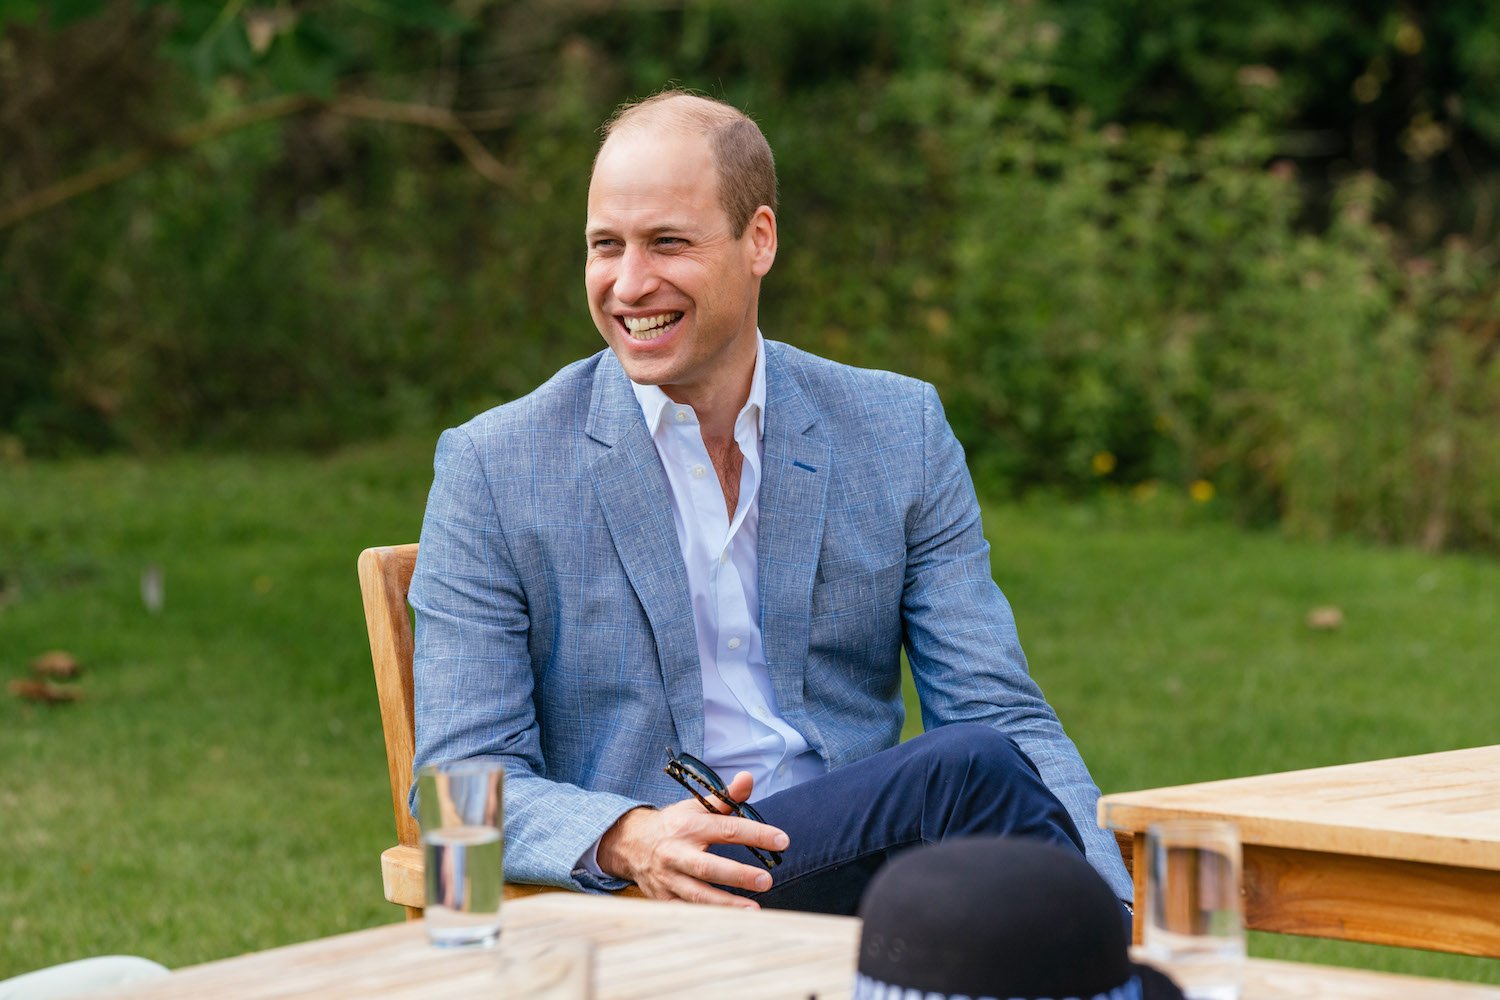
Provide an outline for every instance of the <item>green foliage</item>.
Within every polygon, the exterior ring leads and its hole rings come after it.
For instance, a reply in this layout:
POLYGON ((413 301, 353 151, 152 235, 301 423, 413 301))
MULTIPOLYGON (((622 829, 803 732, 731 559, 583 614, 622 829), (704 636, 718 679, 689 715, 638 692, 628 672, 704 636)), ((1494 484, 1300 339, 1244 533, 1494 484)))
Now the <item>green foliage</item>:
MULTIPOLYGON (((782 179, 780 260, 766 287, 760 323, 768 334, 850 362, 905 371, 935 381, 986 490, 1187 492, 1250 523, 1282 521, 1292 533, 1500 549, 1500 458, 1486 431, 1500 416, 1493 230, 1475 193, 1468 236, 1387 221, 1426 216, 1409 177, 1443 181, 1458 149, 1486 149, 1485 96, 1497 77, 1494 3, 1473 0, 1432 12, 1258 3, 925 3, 696 0, 679 8, 600 8, 584 3, 451 4, 431 2, 243 8, 211 2, 144 5, 129 52, 167 52, 147 67, 115 62, 108 78, 139 107, 120 124, 78 117, 86 98, 38 105, 15 171, 0 167, 0 197, 15 197, 174 125, 167 106, 215 120, 277 93, 312 92, 450 108, 502 168, 495 183, 479 178, 445 132, 318 111, 228 134, 115 186, 0 233, 0 328, 0 434, 28 453, 107 447, 325 446, 420 423, 449 422, 527 391, 565 362, 599 347, 581 299, 579 231, 596 126, 616 104, 677 82, 749 108, 772 139, 782 179), (1381 135, 1368 170, 1286 151, 1288 135, 1328 132, 1335 119, 1348 133, 1381 135), (1400 83, 1426 65, 1421 88, 1400 83)), ((104 33, 109 7, 48 34, 10 6, 14 80, 104 33)))

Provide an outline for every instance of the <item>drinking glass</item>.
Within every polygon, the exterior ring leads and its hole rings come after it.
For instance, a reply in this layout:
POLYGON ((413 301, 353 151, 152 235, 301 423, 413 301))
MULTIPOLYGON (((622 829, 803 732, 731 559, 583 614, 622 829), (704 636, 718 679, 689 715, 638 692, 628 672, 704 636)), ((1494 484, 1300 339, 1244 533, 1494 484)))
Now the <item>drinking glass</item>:
POLYGON ((1142 937, 1147 959, 1175 979, 1189 1000, 1237 1000, 1241 992, 1246 951, 1241 898, 1241 852, 1237 828, 1230 822, 1203 820, 1169 820, 1150 825, 1146 841, 1147 916, 1142 937))
POLYGON ((430 942, 439 946, 493 946, 499 939, 501 901, 503 893, 503 769, 497 764, 481 762, 457 762, 423 767, 418 777, 418 810, 422 834, 426 896, 425 921, 430 942))

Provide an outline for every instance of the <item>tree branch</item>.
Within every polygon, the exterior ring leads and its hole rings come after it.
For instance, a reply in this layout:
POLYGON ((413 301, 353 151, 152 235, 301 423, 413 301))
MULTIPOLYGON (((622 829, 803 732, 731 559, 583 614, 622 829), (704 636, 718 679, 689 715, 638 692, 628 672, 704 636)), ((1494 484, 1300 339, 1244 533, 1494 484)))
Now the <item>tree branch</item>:
POLYGON ((30 192, 0 208, 0 231, 68 201, 134 175, 165 155, 181 152, 207 141, 251 125, 320 107, 350 117, 420 126, 443 132, 461 151, 478 174, 500 187, 509 184, 511 173, 483 145, 461 118, 449 109, 426 105, 393 102, 355 96, 340 96, 329 101, 304 93, 269 98, 220 117, 188 125, 165 135, 152 147, 134 150, 114 160, 30 192))
POLYGON ((328 105, 330 111, 352 117, 421 126, 441 131, 463 152, 473 168, 483 177, 498 186, 506 186, 511 179, 510 171, 502 164, 482 145, 469 127, 451 110, 434 106, 386 101, 350 95, 337 98, 328 105))

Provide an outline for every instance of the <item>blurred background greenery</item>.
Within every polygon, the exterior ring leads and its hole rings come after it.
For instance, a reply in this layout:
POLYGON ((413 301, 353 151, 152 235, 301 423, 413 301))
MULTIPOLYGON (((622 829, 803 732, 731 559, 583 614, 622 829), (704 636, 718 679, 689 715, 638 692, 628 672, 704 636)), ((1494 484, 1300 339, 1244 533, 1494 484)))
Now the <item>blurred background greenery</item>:
POLYGON ((10 456, 194 448, 318 448, 448 423, 528 390, 566 361, 599 348, 580 291, 582 205, 597 125, 618 102, 676 83, 726 98, 759 118, 780 160, 782 260, 766 290, 766 333, 846 361, 908 372, 939 384, 984 494, 1009 497, 1040 486, 1074 495, 1125 487, 1213 490, 1236 518, 1317 538, 1348 534, 1427 547, 1500 548, 1500 273, 1495 269, 1500 138, 1500 0, 1289 3, 1282 0, 773 0, 244 2, 240 0, 0 0, 0 446, 10 456))
MULTIPOLYGON (((88 954, 132 950, 178 965, 399 918, 380 898, 374 857, 391 835, 383 757, 353 567, 361 546, 415 539, 437 430, 530 389, 563 363, 601 348, 582 299, 583 206, 598 124, 617 103, 675 83, 729 99, 759 119, 779 157, 781 258, 764 291, 766 335, 857 364, 895 369, 936 382, 976 472, 999 579, 1015 605, 1034 670, 1106 791, 1492 742, 1500 538, 1500 0, 1290 3, 1285 0, 512 0, 0 0, 0 672, 19 680, 35 654, 65 646, 85 665, 74 706, 0 698, 1 975, 88 954), (1312 630, 1305 617, 1333 605, 1343 627, 1312 630)), ((1500 982, 1500 963, 1269 938, 1256 951, 1500 982)))

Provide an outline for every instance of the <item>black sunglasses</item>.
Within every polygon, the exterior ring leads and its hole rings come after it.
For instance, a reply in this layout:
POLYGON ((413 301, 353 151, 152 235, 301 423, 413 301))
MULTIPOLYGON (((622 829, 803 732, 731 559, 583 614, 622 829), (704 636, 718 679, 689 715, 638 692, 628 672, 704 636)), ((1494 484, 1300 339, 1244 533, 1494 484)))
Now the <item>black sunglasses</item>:
MULTIPOLYGON (((731 814, 761 824, 767 823, 756 809, 747 802, 738 802, 730 797, 726 785, 715 771, 705 763, 688 754, 678 755, 670 746, 665 749, 669 758, 664 771, 691 793, 709 812, 721 813, 699 790, 698 786, 727 806, 731 814)), ((782 853, 774 851, 765 851, 743 844, 767 870, 773 868, 782 863, 782 853)))

